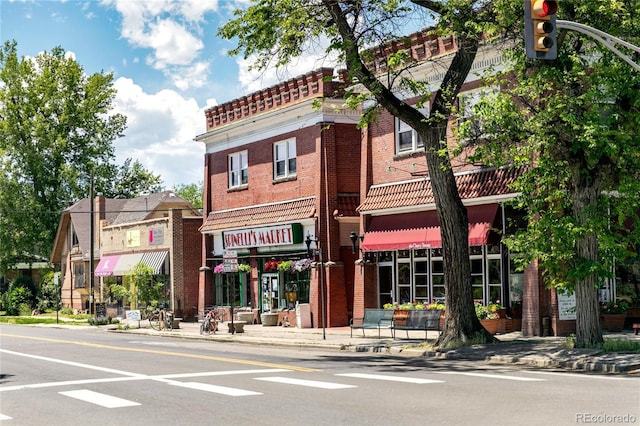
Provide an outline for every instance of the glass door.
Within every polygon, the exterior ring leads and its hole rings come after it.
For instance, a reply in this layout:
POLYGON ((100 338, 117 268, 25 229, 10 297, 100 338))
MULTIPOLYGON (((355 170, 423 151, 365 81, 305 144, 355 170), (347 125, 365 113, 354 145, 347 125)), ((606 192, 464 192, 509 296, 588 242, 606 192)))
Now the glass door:
POLYGON ((279 282, 277 273, 264 273, 261 278, 262 296, 262 312, 268 312, 274 309, 278 309, 279 307, 280 294, 279 289, 279 282))

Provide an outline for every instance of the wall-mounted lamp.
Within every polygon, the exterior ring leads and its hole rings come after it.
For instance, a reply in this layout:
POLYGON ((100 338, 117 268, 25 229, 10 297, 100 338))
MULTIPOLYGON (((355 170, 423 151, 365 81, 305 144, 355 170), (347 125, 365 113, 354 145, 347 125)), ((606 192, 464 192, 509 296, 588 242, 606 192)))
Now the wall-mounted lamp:
POLYGON ((316 245, 316 249, 319 249, 318 241, 319 242, 317 237, 312 238, 308 232, 305 241, 305 242, 307 249, 307 258, 311 259, 312 257, 311 245, 313 241, 316 245))
POLYGON ((359 239, 361 243, 364 239, 364 234, 360 234, 359 237, 353 230, 350 234, 350 239, 352 243, 352 254, 355 254, 358 248, 358 239, 359 239))

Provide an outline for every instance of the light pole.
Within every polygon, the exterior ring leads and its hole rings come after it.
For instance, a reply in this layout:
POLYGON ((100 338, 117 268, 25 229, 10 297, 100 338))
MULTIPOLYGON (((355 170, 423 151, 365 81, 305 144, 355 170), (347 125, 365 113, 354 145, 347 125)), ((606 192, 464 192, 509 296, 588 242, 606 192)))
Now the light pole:
POLYGON ((326 316, 325 312, 326 308, 325 306, 324 283, 324 266, 322 252, 320 245, 319 240, 317 236, 312 239, 308 232, 305 241, 307 248, 307 252, 308 258, 311 258, 311 243, 314 241, 319 258, 320 277, 319 275, 320 282, 319 282, 321 298, 321 318, 323 333, 323 339, 327 340, 326 339, 326 316))

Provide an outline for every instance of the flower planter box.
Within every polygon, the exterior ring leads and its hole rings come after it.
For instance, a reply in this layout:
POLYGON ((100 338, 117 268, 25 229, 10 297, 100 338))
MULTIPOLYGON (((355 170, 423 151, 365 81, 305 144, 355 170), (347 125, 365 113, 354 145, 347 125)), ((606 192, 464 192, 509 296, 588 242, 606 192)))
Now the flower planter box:
POLYGON ((277 325, 278 317, 278 313, 276 312, 274 313, 262 313, 261 316, 261 321, 263 326, 275 326, 277 325))
POLYGON ((406 326, 407 322, 407 319, 409 315, 409 310, 395 310, 393 316, 393 324, 399 326, 406 326))
POLYGON ((625 320, 626 316, 625 314, 602 314, 601 319, 602 319, 601 323, 602 329, 612 332, 619 332, 623 330, 625 320))
POLYGON ((483 319, 485 320, 480 320, 480 321, 482 325, 490 334, 494 335, 498 332, 498 328, 500 324, 500 319, 483 319))
POLYGON ((244 322, 248 324, 253 324, 254 320, 254 313, 252 312, 239 312, 235 315, 238 319, 238 321, 240 321, 244 322))

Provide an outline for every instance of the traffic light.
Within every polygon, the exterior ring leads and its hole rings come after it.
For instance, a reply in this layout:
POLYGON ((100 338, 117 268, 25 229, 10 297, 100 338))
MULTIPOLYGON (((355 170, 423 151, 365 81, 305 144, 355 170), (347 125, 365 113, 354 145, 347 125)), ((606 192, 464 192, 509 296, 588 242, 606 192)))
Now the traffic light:
POLYGON ((557 55, 556 28, 556 19, 555 15, 558 8, 558 2, 555 0, 524 0, 525 32, 525 49, 527 57, 534 59, 556 59, 557 55))

